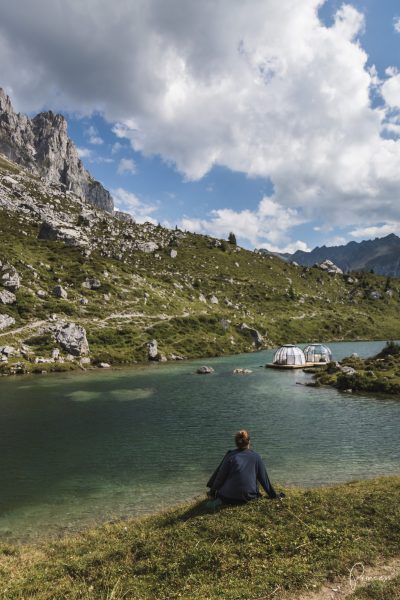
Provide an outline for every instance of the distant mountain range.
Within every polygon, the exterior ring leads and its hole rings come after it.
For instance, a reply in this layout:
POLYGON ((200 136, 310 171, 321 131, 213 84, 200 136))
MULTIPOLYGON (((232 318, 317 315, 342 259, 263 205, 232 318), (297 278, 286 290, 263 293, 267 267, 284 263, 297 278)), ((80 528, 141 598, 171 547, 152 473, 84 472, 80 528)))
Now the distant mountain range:
POLYGON ((292 254, 287 253, 278 255, 290 262, 295 262, 300 265, 309 266, 322 262, 327 259, 333 262, 345 272, 352 271, 373 271, 377 274, 388 276, 400 277, 400 238, 394 234, 390 234, 385 237, 366 241, 358 242, 352 241, 345 245, 328 247, 327 246, 317 247, 310 252, 305 252, 299 250, 292 254))

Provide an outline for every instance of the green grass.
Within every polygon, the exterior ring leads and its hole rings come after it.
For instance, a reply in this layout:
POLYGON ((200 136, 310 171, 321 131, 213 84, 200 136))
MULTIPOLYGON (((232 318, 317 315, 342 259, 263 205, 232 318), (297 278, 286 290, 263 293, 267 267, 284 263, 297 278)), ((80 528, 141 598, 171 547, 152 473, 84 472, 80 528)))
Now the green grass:
POLYGON ((334 364, 328 365, 322 372, 315 371, 315 377, 317 384, 330 385, 342 390, 351 390, 357 392, 383 393, 396 395, 400 395, 400 345, 393 342, 388 342, 381 352, 377 356, 365 359, 357 357, 349 357, 342 360, 340 364, 353 368, 356 372, 352 374, 346 374, 337 369, 334 364))
MULTIPOLYGON (((264 338, 264 347, 274 347, 282 343, 365 339, 400 338, 400 280, 391 278, 392 297, 386 296, 387 278, 367 273, 353 274, 353 284, 344 276, 332 276, 316 268, 296 267, 270 255, 260 255, 226 243, 221 249, 211 237, 135 224, 130 228, 105 214, 86 228, 78 205, 69 196, 47 197, 36 178, 25 176, 25 190, 41 204, 51 204, 56 200, 93 241, 94 249, 88 258, 79 248, 68 247, 63 242, 38 240, 39 223, 28 222, 22 214, 0 211, 0 260, 13 264, 22 277, 22 286, 17 292, 17 303, 13 306, 0 306, 0 313, 7 313, 16 319, 16 329, 40 320, 47 321, 52 314, 81 324, 87 329, 93 360, 121 364, 146 360, 145 343, 155 336, 161 352, 178 354, 193 358, 255 350, 251 337, 238 329, 242 322, 259 330, 264 338), (162 246, 157 253, 148 254, 135 250, 124 251, 124 243, 136 240, 154 240, 162 246), (88 290, 81 286, 87 277, 96 277, 102 285, 98 290, 88 290), (68 298, 64 300, 53 297, 53 289, 58 282, 67 290, 68 298), (370 300, 370 290, 381 292, 380 300, 370 300), (229 327, 221 333, 221 319, 229 322, 229 327), (177 251, 177 257, 171 260, 170 251, 173 246, 177 251), (218 298, 218 304, 210 304, 212 294, 218 298), (37 294, 40 290, 48 294, 43 300, 37 294), (109 234, 113 228, 119 234, 114 238, 109 234), (205 296, 207 303, 200 301, 199 295, 205 296)), ((11 329, 0 340, 16 346, 42 331, 30 331, 13 334, 11 329)), ((0 174, 19 172, 10 162, 0 159, 0 174)), ((42 346, 34 346, 38 353, 48 352, 48 341, 42 346)))
MULTIPOLYGON (((34 598, 40 600, 104 598, 128 598, 134 600, 171 600, 179 598, 204 600, 268 598, 275 590, 293 592, 316 589, 323 581, 346 575, 353 564, 361 561, 365 566, 400 555, 400 477, 393 477, 313 489, 290 489, 284 502, 263 499, 238 507, 226 507, 214 513, 201 502, 172 509, 164 513, 139 520, 131 520, 104 525, 76 536, 35 546, 19 546, 3 545, 0 549, 0 589, 4 600, 34 598)), ((381 596, 355 596, 360 598, 381 596)))
POLYGON ((400 600, 400 575, 389 581, 378 581, 372 582, 368 585, 358 589, 353 594, 348 597, 348 600, 400 600))

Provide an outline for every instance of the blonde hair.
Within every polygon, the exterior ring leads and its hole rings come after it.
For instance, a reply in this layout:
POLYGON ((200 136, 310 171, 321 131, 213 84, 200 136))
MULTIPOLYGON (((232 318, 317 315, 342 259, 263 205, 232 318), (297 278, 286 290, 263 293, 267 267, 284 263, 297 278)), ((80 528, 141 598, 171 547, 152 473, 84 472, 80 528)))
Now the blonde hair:
POLYGON ((235 435, 235 442, 238 449, 244 449, 248 447, 250 443, 250 437, 249 433, 245 430, 239 430, 235 435))

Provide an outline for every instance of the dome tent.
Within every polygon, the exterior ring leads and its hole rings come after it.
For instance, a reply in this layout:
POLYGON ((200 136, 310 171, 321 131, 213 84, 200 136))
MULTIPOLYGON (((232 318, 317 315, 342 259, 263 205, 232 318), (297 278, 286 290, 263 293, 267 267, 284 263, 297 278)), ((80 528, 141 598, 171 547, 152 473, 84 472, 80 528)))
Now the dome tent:
POLYGON ((296 367, 300 367, 305 365, 306 361, 305 356, 302 350, 298 347, 294 345, 290 344, 285 344, 276 351, 273 361, 273 365, 279 366, 296 367))
POLYGON ((323 364, 330 362, 332 359, 332 355, 331 351, 328 347, 321 344, 310 344, 304 349, 304 353, 307 363, 314 363, 312 364, 325 363, 323 364))

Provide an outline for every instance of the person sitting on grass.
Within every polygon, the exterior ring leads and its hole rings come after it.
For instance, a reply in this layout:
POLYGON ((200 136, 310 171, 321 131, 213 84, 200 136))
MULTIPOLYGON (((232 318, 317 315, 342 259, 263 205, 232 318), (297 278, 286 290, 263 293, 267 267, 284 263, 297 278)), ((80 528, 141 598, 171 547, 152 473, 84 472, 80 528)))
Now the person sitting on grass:
POLYGON ((228 451, 224 458, 207 483, 207 487, 211 489, 207 494, 225 504, 242 504, 261 496, 257 482, 259 482, 270 498, 277 498, 278 496, 270 482, 266 468, 259 454, 250 449, 250 438, 249 433, 245 430, 241 430, 235 434, 235 441, 237 449, 228 451))

